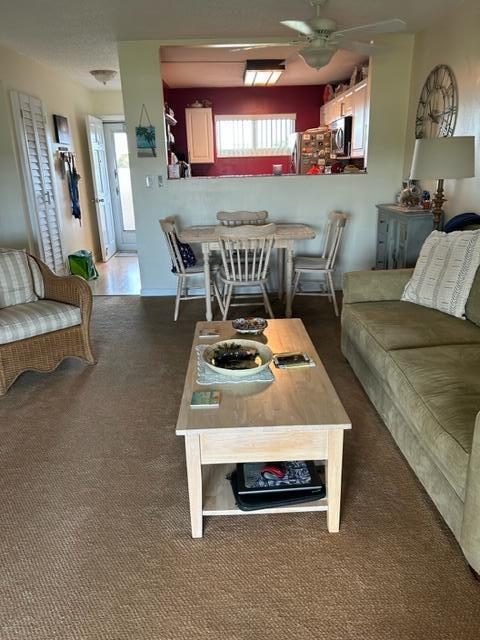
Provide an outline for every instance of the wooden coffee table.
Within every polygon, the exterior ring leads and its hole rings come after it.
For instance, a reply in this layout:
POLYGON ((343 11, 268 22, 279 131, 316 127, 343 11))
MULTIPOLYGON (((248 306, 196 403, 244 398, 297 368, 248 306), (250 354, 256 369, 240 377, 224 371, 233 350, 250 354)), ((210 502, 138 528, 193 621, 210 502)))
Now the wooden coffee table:
POLYGON ((230 322, 199 322, 196 327, 175 434, 185 437, 186 461, 192 535, 195 539, 203 536, 203 516, 268 514, 292 512, 326 511, 328 531, 338 532, 340 517, 341 481, 344 430, 351 428, 351 423, 339 399, 301 320, 297 319, 270 320, 264 338, 274 353, 293 351, 307 352, 315 361, 317 367, 283 370, 272 367, 276 380, 272 383, 254 382, 205 386, 197 384, 197 345, 238 337, 230 322), (325 461, 326 497, 321 500, 249 512, 242 511, 236 506, 232 490, 226 475, 240 462, 254 462, 304 459, 325 461), (211 388, 221 389, 220 407, 209 409, 191 409, 190 404, 193 390, 206 390, 211 388), (212 327, 217 327, 221 336, 206 340, 199 338, 199 330, 212 327))

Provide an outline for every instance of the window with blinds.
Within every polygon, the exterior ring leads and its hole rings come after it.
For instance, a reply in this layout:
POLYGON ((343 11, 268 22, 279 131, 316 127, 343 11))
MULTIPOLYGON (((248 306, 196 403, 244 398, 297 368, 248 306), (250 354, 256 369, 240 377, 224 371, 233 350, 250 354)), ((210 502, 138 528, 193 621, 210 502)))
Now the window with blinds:
POLYGON ((51 269, 58 273, 62 273, 64 269, 64 262, 54 185, 54 174, 47 136, 46 119, 42 103, 39 99, 22 93, 12 92, 12 101, 19 144, 22 160, 22 166, 31 223, 37 245, 43 260, 51 269))
POLYGON ((217 157, 273 156, 278 155, 289 155, 289 135, 295 132, 296 114, 269 114, 267 115, 219 115, 215 117, 217 157))

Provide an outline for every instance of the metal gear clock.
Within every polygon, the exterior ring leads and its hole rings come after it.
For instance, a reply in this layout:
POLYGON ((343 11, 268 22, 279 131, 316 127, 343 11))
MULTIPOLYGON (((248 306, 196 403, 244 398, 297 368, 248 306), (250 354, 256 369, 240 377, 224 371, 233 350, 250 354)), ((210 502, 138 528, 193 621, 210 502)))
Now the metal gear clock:
POLYGON ((450 67, 446 65, 437 65, 428 76, 422 89, 417 109, 416 120, 416 138, 431 138, 452 136, 455 128, 458 106, 458 93, 456 79, 450 67))

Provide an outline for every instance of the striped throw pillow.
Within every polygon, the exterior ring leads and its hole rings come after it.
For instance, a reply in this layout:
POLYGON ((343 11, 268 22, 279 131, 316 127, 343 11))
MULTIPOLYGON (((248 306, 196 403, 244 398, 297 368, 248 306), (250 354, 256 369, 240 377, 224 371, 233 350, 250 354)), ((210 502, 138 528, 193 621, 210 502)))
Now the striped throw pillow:
POLYGON ((34 292, 32 276, 25 251, 17 250, 0 250, 0 309, 18 304, 36 301, 37 297, 34 292))
POLYGON ((448 234, 443 232, 434 231, 427 238, 422 248, 411 279, 406 285, 401 299, 410 302, 435 309, 460 318, 465 318, 465 307, 476 272, 480 264, 480 230, 473 231, 459 231, 448 234))

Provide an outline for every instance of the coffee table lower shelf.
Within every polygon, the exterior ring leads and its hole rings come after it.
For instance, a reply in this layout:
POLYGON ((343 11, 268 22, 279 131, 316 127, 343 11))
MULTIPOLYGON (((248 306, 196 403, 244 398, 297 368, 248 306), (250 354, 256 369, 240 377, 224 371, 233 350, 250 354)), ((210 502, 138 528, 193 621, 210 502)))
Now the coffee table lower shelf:
POLYGON ((203 502, 202 515, 207 516, 246 515, 310 512, 327 511, 328 507, 328 502, 327 498, 304 503, 295 504, 252 511, 244 511, 238 508, 236 504, 230 482, 226 477, 236 467, 230 464, 202 465, 203 479, 203 502))

